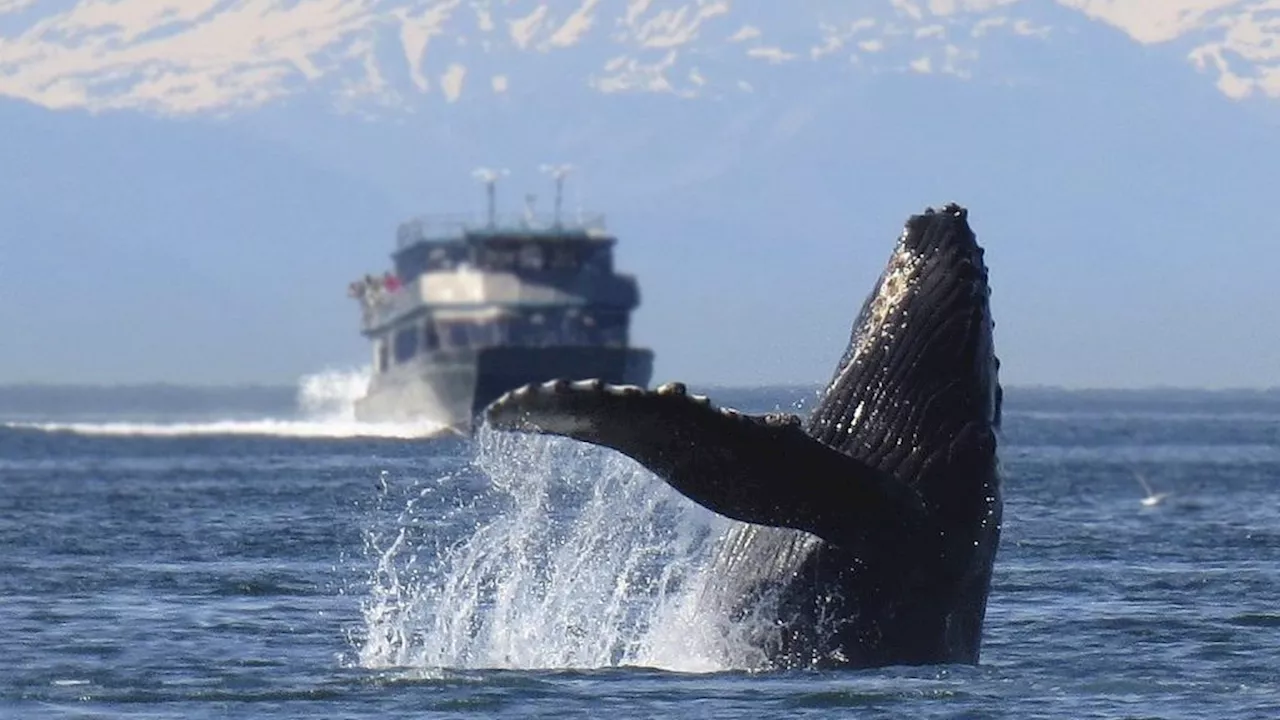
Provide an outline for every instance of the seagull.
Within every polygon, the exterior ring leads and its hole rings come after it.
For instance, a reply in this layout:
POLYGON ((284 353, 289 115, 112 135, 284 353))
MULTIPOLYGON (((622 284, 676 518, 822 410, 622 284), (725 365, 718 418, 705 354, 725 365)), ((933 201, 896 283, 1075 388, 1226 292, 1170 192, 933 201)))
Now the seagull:
POLYGON ((1147 494, 1141 501, 1141 504, 1146 507, 1155 506, 1169 496, 1168 492, 1157 493, 1147 481, 1143 475, 1137 471, 1133 471, 1134 477, 1144 489, 1147 494))

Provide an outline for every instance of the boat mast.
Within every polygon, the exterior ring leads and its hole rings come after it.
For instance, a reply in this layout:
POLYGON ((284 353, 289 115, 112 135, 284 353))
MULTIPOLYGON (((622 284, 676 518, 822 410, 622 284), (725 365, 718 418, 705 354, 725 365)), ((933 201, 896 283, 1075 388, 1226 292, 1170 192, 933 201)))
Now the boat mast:
POLYGON ((540 170, 548 174, 554 179, 555 183, 554 218, 554 226, 559 229, 562 225, 563 186, 565 177, 573 170, 573 166, 569 164, 563 164, 555 165, 545 164, 540 166, 540 170))
POLYGON ((505 169, 493 169, 480 167, 472 170, 472 177, 486 184, 487 204, 487 224, 490 229, 496 228, 496 180, 500 177, 509 175, 509 171, 505 169))

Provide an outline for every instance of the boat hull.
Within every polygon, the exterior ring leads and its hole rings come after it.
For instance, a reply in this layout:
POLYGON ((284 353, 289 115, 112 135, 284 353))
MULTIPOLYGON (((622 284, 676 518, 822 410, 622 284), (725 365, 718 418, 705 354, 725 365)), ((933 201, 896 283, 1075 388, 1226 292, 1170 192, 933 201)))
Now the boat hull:
POLYGON ((553 347, 493 347, 470 350, 445 350, 421 354, 406 362, 394 365, 373 377, 366 395, 355 403, 355 418, 362 422, 411 422, 426 421, 443 425, 460 432, 470 432, 475 418, 491 402, 506 392, 526 384, 562 378, 571 380, 598 379, 608 383, 648 386, 652 373, 653 354, 649 349, 579 346, 553 347))

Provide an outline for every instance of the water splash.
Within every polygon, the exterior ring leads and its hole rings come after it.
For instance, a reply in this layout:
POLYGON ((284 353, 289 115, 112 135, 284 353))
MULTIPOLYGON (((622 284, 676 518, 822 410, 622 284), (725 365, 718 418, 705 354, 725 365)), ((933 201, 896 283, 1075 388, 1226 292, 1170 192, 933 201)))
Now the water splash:
POLYGON ((300 379, 297 394, 298 407, 303 416, 311 419, 355 423, 355 402, 365 394, 369 384, 371 369, 367 367, 359 370, 328 370, 304 376, 300 379))
POLYGON ((359 370, 329 370, 304 376, 299 380, 296 416, 249 419, 212 418, 207 420, 160 422, 113 421, 99 422, 22 422, 4 423, 5 427, 35 429, 51 432, 66 432, 94 436, 141 436, 164 437, 237 435, 309 438, 347 438, 358 437, 417 438, 438 435, 446 430, 442 425, 430 422, 362 423, 355 420, 354 403, 363 395, 368 384, 370 368, 359 370))
POLYGON ((355 640, 359 664, 366 668, 592 668, 629 664, 700 673, 748 666, 754 653, 713 609, 723 605, 702 597, 712 587, 707 570, 723 532, 733 524, 689 502, 631 460, 602 449, 557 438, 504 434, 481 428, 477 436, 477 458, 465 472, 416 485, 391 523, 366 535, 366 551, 374 564, 361 632, 355 640))

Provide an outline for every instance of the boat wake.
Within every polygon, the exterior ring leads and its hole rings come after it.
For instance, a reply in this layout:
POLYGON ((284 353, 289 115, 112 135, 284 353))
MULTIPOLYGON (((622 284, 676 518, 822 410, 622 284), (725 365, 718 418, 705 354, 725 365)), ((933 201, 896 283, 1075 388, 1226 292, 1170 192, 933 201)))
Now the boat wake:
POLYGON ((405 483, 392 478, 374 523, 366 531, 365 556, 370 568, 362 606, 363 624, 352 632, 356 666, 368 669, 397 669, 415 672, 466 669, 550 669, 640 666, 683 672, 711 672, 753 667, 758 661, 742 622, 732 627, 707 597, 717 586, 707 569, 730 522, 691 503, 625 456, 559 438, 502 434, 483 427, 476 433, 476 460, 457 474, 405 483))
POLYGON ((36 429, 51 432, 66 432, 89 436, 156 437, 221 436, 265 436, 303 438, 346 438, 369 437, 406 439, 428 437, 441 433, 443 428, 433 425, 352 423, 348 424, 320 421, 282 420, 265 419, 246 421, 228 420, 224 421, 179 423, 145 423, 123 422, 77 423, 6 423, 6 427, 36 429))
POLYGON ((79 434, 89 436, 180 437, 191 436, 264 436, 302 438, 423 438, 450 432, 442 425, 430 422, 370 423, 356 421, 354 411, 354 401, 363 395, 368 382, 369 370, 327 371, 305 376, 299 380, 294 413, 280 413, 281 417, 186 419, 181 420, 33 422, 4 422, 3 427, 79 434))

